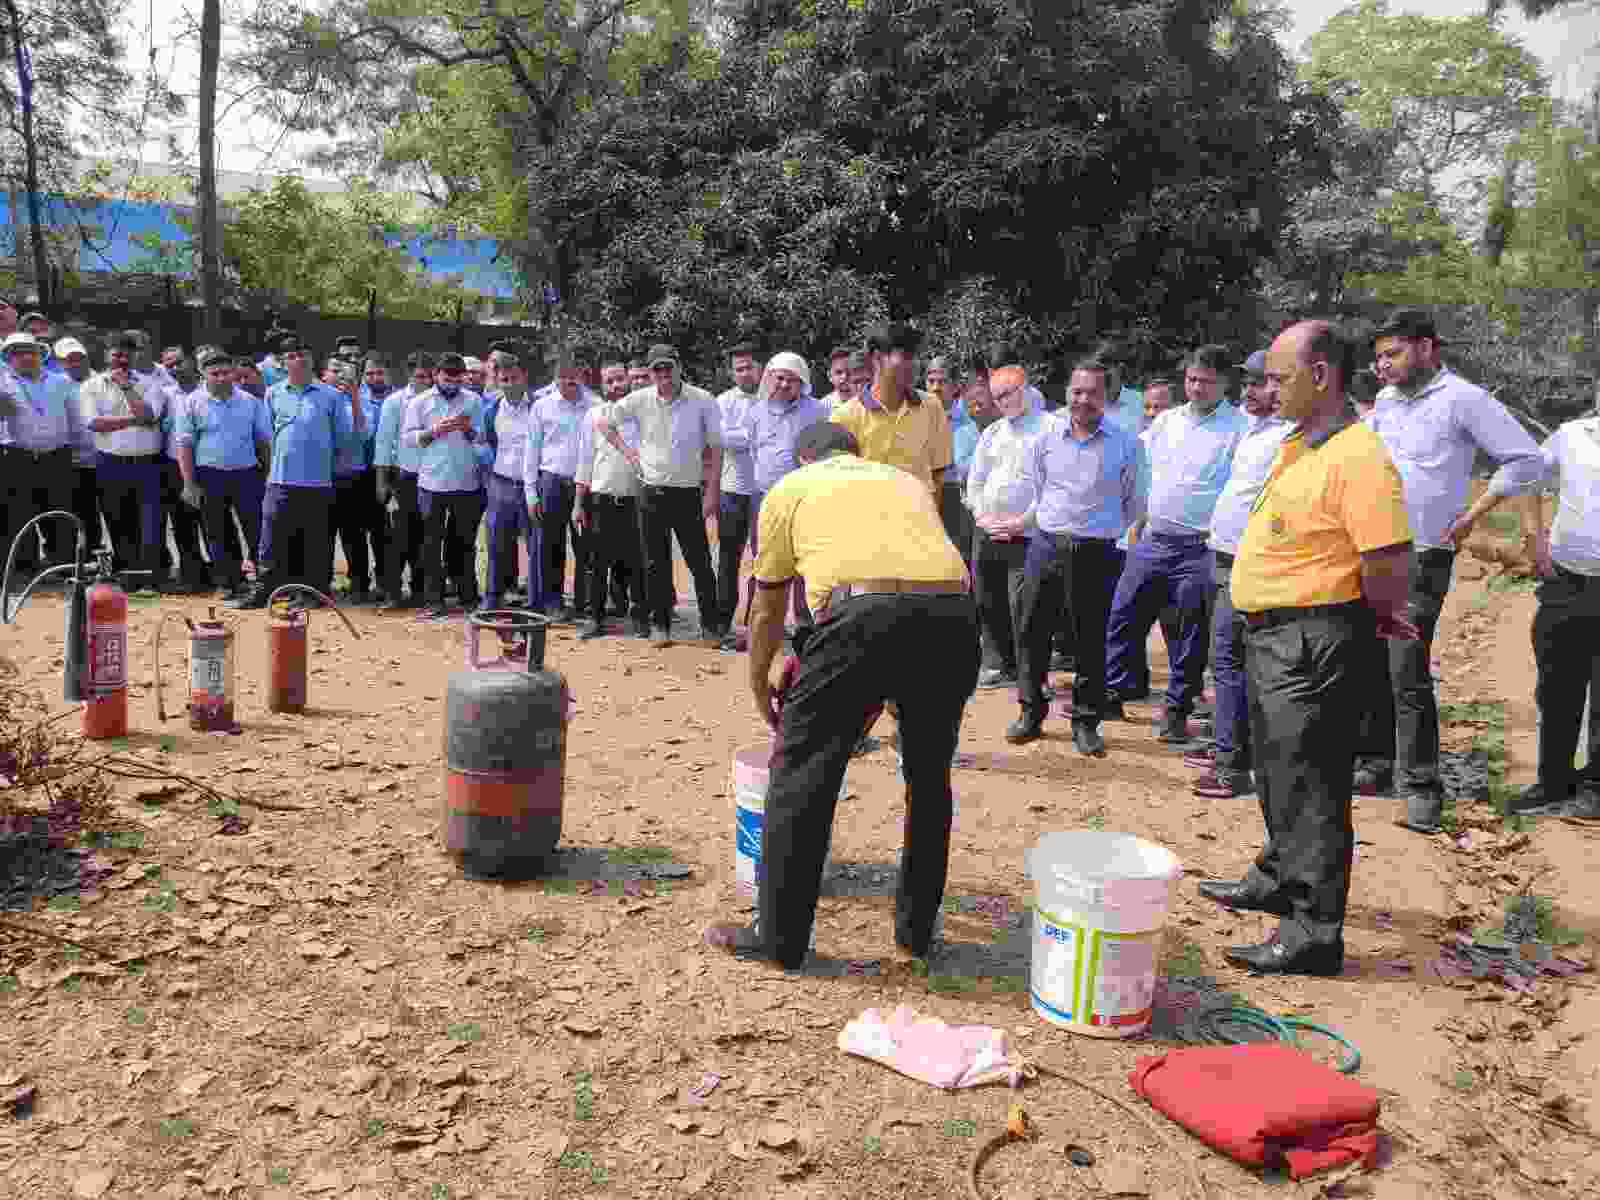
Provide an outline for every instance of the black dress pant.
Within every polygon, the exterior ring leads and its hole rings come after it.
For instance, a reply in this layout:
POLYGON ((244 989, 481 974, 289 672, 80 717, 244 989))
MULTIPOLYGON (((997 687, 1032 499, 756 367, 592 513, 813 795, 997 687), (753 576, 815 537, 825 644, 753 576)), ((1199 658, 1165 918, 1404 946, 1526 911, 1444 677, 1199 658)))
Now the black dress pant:
POLYGON ((92 466, 75 465, 73 475, 72 503, 70 510, 83 522, 87 552, 91 554, 102 546, 104 538, 99 497, 99 486, 96 469, 92 466))
POLYGON ((1018 670, 1018 607, 1029 543, 1024 539, 997 541, 978 528, 973 536, 970 562, 976 590, 981 631, 984 666, 1013 673, 1018 670))
POLYGON ((693 578, 702 629, 717 628, 718 608, 716 581, 711 562, 700 487, 642 486, 638 502, 648 606, 653 627, 671 629, 673 589, 671 541, 674 537, 693 578))
POLYGON ((1122 567, 1114 540, 1048 533, 1040 530, 1029 539, 1021 589, 1018 597, 1019 701, 1026 717, 1041 720, 1048 708, 1042 691, 1048 671, 1053 635, 1065 609, 1072 616, 1072 649, 1075 659, 1073 694, 1073 724, 1097 726, 1106 703, 1106 623, 1122 567))
POLYGON ((418 478, 415 473, 395 471, 394 493, 396 509, 388 528, 388 541, 383 562, 384 591, 391 600, 399 600, 402 594, 402 570, 409 566, 412 601, 420 601, 426 594, 426 571, 422 554, 423 526, 418 500, 418 478))
POLYGON ((723 490, 719 499, 718 527, 719 555, 716 575, 717 581, 718 607, 716 620, 709 624, 730 629, 736 617, 739 599, 739 572, 744 551, 750 539, 752 511, 752 496, 723 490))
MULTIPOLYGON (((0 446, 0 566, 20 528, 34 517, 46 511, 71 511, 75 478, 72 452, 67 449, 36 452, 0 446)), ((41 523, 17 551, 16 563, 32 568, 39 558, 38 547, 41 540, 49 557, 67 561, 74 552, 75 535, 68 522, 55 520, 41 523)))
POLYGON ((445 570, 451 570, 460 600, 465 607, 474 607, 478 599, 475 574, 468 574, 464 559, 459 565, 445 560, 446 523, 451 522, 456 530, 473 530, 474 540, 484 507, 484 497, 482 491, 458 492, 433 492, 419 488, 419 505, 424 527, 423 558, 429 565, 429 601, 437 606, 443 603, 445 570), (431 573, 437 564, 441 566, 437 574, 431 573))
POLYGON ((1371 700, 1360 734, 1361 758, 1380 767, 1393 766, 1395 787, 1398 793, 1438 791, 1439 720, 1431 668, 1431 645, 1443 605, 1452 582, 1454 552, 1443 549, 1424 549, 1413 554, 1406 617, 1420 629, 1420 639, 1382 641, 1369 658, 1373 686, 1371 700))
POLYGON ((1246 661, 1257 792, 1268 838, 1244 883, 1255 898, 1287 906, 1289 913, 1281 918, 1278 938, 1291 955, 1310 944, 1340 944, 1350 882, 1354 842, 1351 806, 1357 729, 1369 693, 1371 642, 1377 637, 1373 612, 1364 602, 1245 615, 1246 661))
MULTIPOLYGON (((171 526, 172 545, 176 547, 178 576, 185 583, 199 586, 209 581, 210 571, 201 547, 204 531, 200 513, 182 501, 182 476, 177 461, 163 457, 161 464, 161 489, 162 531, 171 526)), ((163 561, 170 561, 170 550, 163 544, 163 561)))
POLYGON ((947 536, 957 548, 969 569, 973 567, 975 546, 974 536, 981 533, 976 528, 972 511, 963 503, 964 482, 947 479, 942 483, 938 503, 939 511, 947 536))
POLYGON ((801 966, 807 955, 836 802, 849 759, 871 710, 887 701, 896 702, 907 799, 904 849, 896 897, 895 940, 918 955, 927 951, 946 884, 952 804, 950 772, 964 707, 976 684, 979 655, 975 608, 970 596, 888 595, 851 598, 829 609, 804 644, 799 670, 785 700, 766 800, 759 891, 760 934, 766 954, 789 968, 801 966))
POLYGON ((260 542, 257 554, 257 586, 275 588, 287 583, 299 583, 326 593, 332 585, 326 573, 331 562, 330 524, 333 495, 333 487, 295 486, 269 483, 266 487, 262 510, 260 542))
MULTIPOLYGON (((356 474, 335 477, 333 527, 344 552, 352 593, 367 593, 375 583, 382 588, 385 577, 386 542, 385 515, 377 504, 374 473, 371 469, 356 474)), ((330 561, 329 572, 331 578, 332 565, 330 561)))
POLYGON ((1590 686, 1600 668, 1600 578, 1582 576, 1557 566, 1555 576, 1538 583, 1538 603, 1531 630, 1537 677, 1535 696, 1539 711, 1538 781, 1545 796, 1554 803, 1564 802, 1576 788, 1600 788, 1600 762, 1596 761, 1593 735, 1597 719, 1592 709, 1590 720, 1590 757, 1580 777, 1573 764, 1581 731, 1585 701, 1595 702, 1590 686))
POLYGON ((587 598, 590 616, 596 623, 603 620, 608 591, 607 580, 611 578, 613 589, 620 580, 623 590, 620 598, 613 593, 612 603, 619 615, 627 615, 630 591, 635 621, 645 620, 645 593, 643 572, 639 568, 639 539, 635 498, 590 492, 585 500, 590 524, 587 538, 590 550, 587 598))

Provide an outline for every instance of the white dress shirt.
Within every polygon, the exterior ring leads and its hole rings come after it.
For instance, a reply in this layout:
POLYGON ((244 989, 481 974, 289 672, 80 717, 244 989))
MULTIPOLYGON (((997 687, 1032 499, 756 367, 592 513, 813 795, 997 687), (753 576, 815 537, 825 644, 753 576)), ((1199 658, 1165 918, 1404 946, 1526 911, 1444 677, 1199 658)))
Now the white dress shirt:
POLYGON ((1235 451, 1230 475, 1213 512, 1209 545, 1212 549, 1231 555, 1235 554, 1256 499, 1264 486, 1276 458, 1280 443, 1293 427, 1291 423, 1275 415, 1256 417, 1246 414, 1246 430, 1235 451))
MULTIPOLYGON (((148 405, 159 424, 148 426, 131 426, 112 432, 92 432, 97 452, 122 457, 147 456, 162 453, 164 434, 159 422, 166 412, 167 400, 165 389, 131 376, 128 390, 148 405)), ((79 401, 82 420, 85 425, 99 417, 127 417, 133 415, 127 394, 106 372, 94 375, 80 386, 79 401)))

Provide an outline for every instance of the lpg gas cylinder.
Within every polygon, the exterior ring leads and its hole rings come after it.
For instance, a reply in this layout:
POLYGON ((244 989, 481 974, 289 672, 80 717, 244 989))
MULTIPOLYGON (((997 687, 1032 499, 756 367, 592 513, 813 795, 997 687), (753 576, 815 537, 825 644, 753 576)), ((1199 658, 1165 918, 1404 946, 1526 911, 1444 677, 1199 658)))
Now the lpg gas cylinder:
POLYGON ((469 615, 466 625, 466 668, 448 681, 445 738, 446 774, 444 803, 446 845, 469 878, 501 878, 531 875, 555 849, 561 833, 569 694, 565 677, 544 667, 547 620, 523 610, 494 610, 469 615), (479 660, 479 634, 487 629, 525 645, 525 659, 479 660))

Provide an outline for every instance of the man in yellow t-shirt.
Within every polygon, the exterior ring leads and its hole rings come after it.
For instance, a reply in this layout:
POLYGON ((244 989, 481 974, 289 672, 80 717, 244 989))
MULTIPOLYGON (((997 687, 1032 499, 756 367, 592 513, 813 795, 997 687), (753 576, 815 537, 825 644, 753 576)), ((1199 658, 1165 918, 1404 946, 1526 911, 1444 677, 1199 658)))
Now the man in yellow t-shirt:
POLYGON ((1352 415, 1344 391, 1354 372, 1355 347, 1325 322, 1301 322, 1280 334, 1267 353, 1266 382, 1294 428, 1284 440, 1240 541, 1230 580, 1232 603, 1245 628, 1246 669, 1250 691, 1252 744, 1258 748, 1257 785, 1268 841, 1242 881, 1202 881, 1199 893, 1229 908, 1271 912, 1281 917, 1277 932, 1264 944, 1227 949, 1224 958, 1258 972, 1338 975, 1343 965, 1342 931, 1353 859, 1352 784, 1364 693, 1373 686, 1371 641, 1376 637, 1416 638, 1417 628, 1405 619, 1413 542, 1397 472, 1378 435, 1352 415))
POLYGON ((942 404, 913 388, 915 354, 921 336, 904 324, 891 324, 870 335, 867 348, 872 382, 858 397, 835 408, 830 419, 848 429, 855 436, 863 459, 895 466, 919 478, 935 497, 940 496, 944 474, 952 462, 951 426, 942 404))
POLYGON ((976 614, 964 561, 947 536, 931 492, 901 470, 862 459, 853 433, 825 420, 800 431, 793 450, 799 466, 768 491, 761 506, 754 576, 758 587, 750 633, 750 679, 758 710, 777 735, 765 805, 757 923, 750 926, 716 925, 705 931, 708 944, 797 970, 806 959, 835 804, 853 746, 870 711, 887 700, 897 701, 908 809, 895 919, 896 942, 912 956, 927 957, 946 882, 952 801, 950 771, 965 702, 975 688, 979 655, 976 614), (803 577, 817 622, 785 670, 781 692, 771 682, 772 662, 782 642, 788 583, 803 577))

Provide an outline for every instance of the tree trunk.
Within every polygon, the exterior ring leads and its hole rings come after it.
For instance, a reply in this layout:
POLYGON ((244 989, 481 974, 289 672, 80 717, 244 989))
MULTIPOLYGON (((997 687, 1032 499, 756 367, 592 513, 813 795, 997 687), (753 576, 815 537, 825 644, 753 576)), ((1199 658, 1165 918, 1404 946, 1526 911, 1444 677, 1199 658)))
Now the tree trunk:
POLYGON ((35 279, 40 306, 49 303, 49 271, 40 206, 37 147, 34 132, 31 67, 23 40, 20 14, 16 0, 6 0, 18 79, 18 89, 21 108, 22 133, 25 153, 25 181, 30 222, 30 232, 35 279))
POLYGON ((204 0, 201 23, 201 53, 199 107, 199 187, 198 270, 203 312, 202 328, 205 342, 215 343, 221 338, 220 289, 220 255, 215 150, 215 110, 220 51, 220 0, 204 0))

